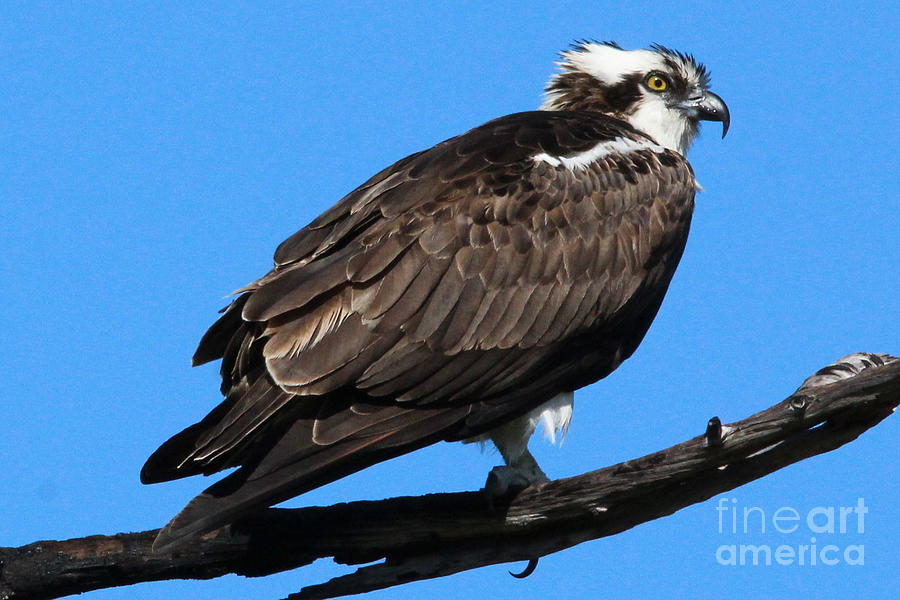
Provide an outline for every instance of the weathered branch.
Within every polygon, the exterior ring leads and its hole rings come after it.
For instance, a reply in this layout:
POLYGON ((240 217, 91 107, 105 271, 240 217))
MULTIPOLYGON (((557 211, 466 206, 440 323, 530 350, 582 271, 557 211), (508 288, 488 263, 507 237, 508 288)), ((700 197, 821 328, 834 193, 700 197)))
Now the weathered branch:
POLYGON ((427 495, 290 510, 269 509, 230 528, 215 531, 176 553, 156 555, 149 550, 156 531, 38 542, 17 548, 0 548, 0 599, 47 599, 97 589, 165 579, 186 578, 207 579, 231 573, 257 577, 298 567, 324 556, 349 565, 385 560, 292 595, 293 600, 323 598, 359 593, 503 562, 530 560, 596 538, 612 535, 724 492, 806 458, 838 448, 886 418, 900 403, 900 359, 884 355, 854 354, 810 377, 791 397, 744 420, 724 426, 712 418, 705 434, 653 454, 578 476, 531 487, 505 501, 489 503, 481 492, 427 495))

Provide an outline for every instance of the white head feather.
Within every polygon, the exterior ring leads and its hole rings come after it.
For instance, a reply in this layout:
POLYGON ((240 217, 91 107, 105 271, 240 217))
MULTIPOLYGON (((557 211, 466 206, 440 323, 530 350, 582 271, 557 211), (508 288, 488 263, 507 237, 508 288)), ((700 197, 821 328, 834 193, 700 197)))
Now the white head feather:
MULTIPOLYGON (((563 52, 559 64, 561 71, 553 76, 548 84, 543 110, 577 110, 578 106, 570 91, 561 86, 567 75, 584 74, 595 79, 598 97, 602 98, 603 91, 621 84, 637 74, 644 76, 653 72, 665 73, 686 83, 688 89, 704 89, 708 84, 708 76, 704 67, 696 63, 692 57, 657 46, 650 50, 624 50, 613 44, 585 42, 568 51, 563 52)), ((655 93, 641 86, 637 86, 641 96, 626 110, 604 110, 653 138, 657 143, 685 154, 699 130, 695 121, 690 119, 685 112, 667 103, 665 96, 655 93)))

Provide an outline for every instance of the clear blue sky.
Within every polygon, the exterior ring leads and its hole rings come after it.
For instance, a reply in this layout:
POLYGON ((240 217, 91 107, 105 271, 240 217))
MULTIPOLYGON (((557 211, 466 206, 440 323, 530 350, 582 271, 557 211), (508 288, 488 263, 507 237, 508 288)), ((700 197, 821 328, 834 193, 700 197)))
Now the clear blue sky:
MULTIPOLYGON (((209 482, 198 478, 145 488, 137 480, 144 458, 171 434, 203 416, 219 400, 217 367, 188 368, 195 344, 231 291, 266 272, 276 245, 373 173, 395 160, 500 115, 535 108, 557 52, 576 38, 612 39, 629 48, 657 42, 695 54, 713 70, 713 87, 732 108, 732 132, 722 141, 713 123, 690 156, 702 186, 689 246, 659 317, 636 355, 611 377, 578 393, 573 427, 562 449, 534 440, 535 452, 551 476, 573 475, 665 447, 700 433, 711 415, 734 421, 782 399, 816 369, 851 351, 900 352, 900 211, 898 207, 898 10, 895 3, 756 2, 752 8, 719 3, 590 2, 333 3, 328 8, 286 3, 175 3, 167 7, 127 3, 3 2, 0 12, 0 235, 3 424, 0 439, 0 545, 159 527, 209 482)), ((372 594, 371 599, 462 598, 485 592, 493 598, 645 599, 706 596, 895 598, 899 587, 900 417, 895 416, 840 451, 804 462, 723 496, 768 511, 854 505, 862 497, 869 509, 862 534, 719 533, 715 499, 623 534, 546 557, 529 580, 513 580, 503 565, 372 594), (865 545, 864 565, 722 566, 715 559, 721 544, 807 545, 813 536, 819 545, 865 545)), ((469 446, 443 444, 382 465, 294 501, 291 506, 435 491, 477 489, 498 457, 469 446)), ((230 577, 208 582, 165 582, 91 593, 90 599, 278 598, 347 569, 322 561, 303 570, 256 580, 230 577)))

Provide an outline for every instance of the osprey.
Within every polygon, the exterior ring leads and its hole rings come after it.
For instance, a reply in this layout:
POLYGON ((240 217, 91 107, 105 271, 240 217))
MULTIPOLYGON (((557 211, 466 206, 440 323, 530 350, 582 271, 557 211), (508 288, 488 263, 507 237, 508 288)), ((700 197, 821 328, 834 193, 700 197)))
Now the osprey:
POLYGON ((549 81, 541 110, 504 116, 399 161, 372 177, 278 247, 271 272, 244 288, 202 338, 192 362, 197 365, 220 359, 224 401, 203 419, 165 442, 145 463, 140 478, 148 484, 241 467, 194 498, 159 534, 154 548, 166 550, 194 535, 226 525, 244 514, 277 503, 375 464, 440 441, 493 440, 507 464, 494 473, 505 486, 547 480, 526 447, 537 423, 544 422, 552 434, 565 431, 571 416, 574 390, 607 376, 638 347, 660 306, 686 242, 697 184, 685 154, 698 132, 700 120, 720 121, 726 134, 730 113, 721 98, 710 91, 708 71, 691 56, 659 46, 629 52, 614 43, 581 42, 561 54, 560 69, 549 81))

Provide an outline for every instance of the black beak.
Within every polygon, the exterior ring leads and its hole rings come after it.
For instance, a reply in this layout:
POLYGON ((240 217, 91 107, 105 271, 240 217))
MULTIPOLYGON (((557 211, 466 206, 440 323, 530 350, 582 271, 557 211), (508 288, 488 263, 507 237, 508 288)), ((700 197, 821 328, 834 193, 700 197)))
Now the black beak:
POLYGON ((698 120, 717 121, 721 122, 723 127, 722 136, 724 138, 728 131, 730 124, 730 114, 727 106, 720 96, 710 91, 705 91, 700 94, 693 96, 684 102, 679 104, 679 108, 686 110, 691 117, 698 120))

